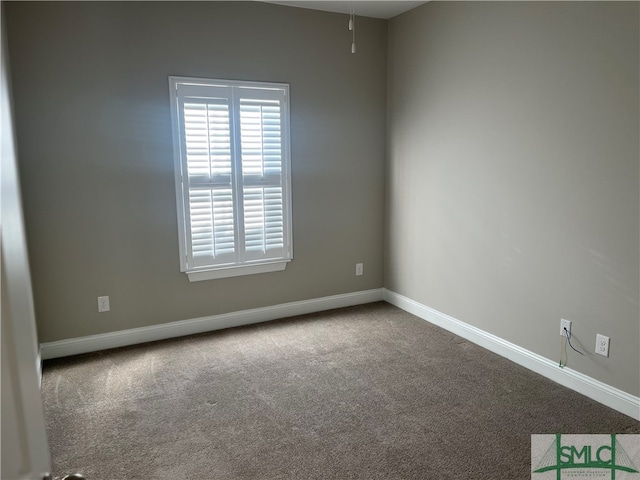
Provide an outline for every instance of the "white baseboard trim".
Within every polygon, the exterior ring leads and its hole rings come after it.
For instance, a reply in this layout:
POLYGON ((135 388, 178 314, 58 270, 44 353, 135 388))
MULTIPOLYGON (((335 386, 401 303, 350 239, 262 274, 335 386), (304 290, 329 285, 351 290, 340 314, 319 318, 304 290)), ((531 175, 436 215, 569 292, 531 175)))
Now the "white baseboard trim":
POLYGON ((200 333, 233 327, 257 323, 304 314, 374 302, 383 300, 383 288, 369 290, 312 299, 241 311, 161 324, 51 342, 40 343, 40 353, 43 360, 91 352, 200 333))
POLYGON ((385 301, 476 344, 510 360, 528 369, 624 414, 640 421, 640 398, 599 381, 569 368, 560 368, 557 363, 489 333, 440 312, 390 290, 384 289, 383 297, 385 301))

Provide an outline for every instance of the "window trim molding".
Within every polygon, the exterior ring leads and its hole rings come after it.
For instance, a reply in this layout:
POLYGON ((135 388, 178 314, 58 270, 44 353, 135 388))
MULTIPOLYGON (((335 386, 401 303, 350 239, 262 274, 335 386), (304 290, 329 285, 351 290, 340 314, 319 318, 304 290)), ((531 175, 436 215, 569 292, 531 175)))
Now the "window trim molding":
POLYGON ((291 156, 289 83, 230 80, 177 76, 168 76, 173 149, 174 176, 176 197, 176 209, 178 229, 180 271, 187 274, 190 282, 280 271, 284 270, 289 262, 293 260, 292 196, 291 179, 291 156), (285 230, 286 257, 253 261, 229 265, 213 265, 191 268, 187 264, 188 244, 187 238, 188 226, 187 198, 189 190, 183 163, 181 147, 182 143, 181 137, 180 106, 177 93, 177 84, 188 84, 226 87, 284 91, 283 114, 283 139, 282 146, 283 152, 282 173, 284 220, 287 228, 285 230))
POLYGON ((284 271, 290 260, 282 260, 274 262, 264 262, 247 265, 237 265, 197 270, 189 270, 185 272, 190 282, 209 280, 256 274, 284 271))

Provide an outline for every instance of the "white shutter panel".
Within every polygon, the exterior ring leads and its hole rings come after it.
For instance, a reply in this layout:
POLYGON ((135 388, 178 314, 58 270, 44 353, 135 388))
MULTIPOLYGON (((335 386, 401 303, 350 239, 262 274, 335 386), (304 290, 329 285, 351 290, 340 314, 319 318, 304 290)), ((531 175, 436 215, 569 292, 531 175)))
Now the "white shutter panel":
POLYGON ((282 170, 282 119, 280 102, 276 100, 254 100, 240 99, 241 148, 243 176, 263 176, 280 175, 282 170))
POLYGON ((232 190, 228 188, 189 188, 189 210, 190 214, 192 261, 194 267, 233 262, 235 255, 235 246, 233 200, 232 190))
POLYGON ((283 258, 285 250, 285 210, 282 179, 283 164, 282 105, 281 99, 274 95, 275 99, 265 98, 259 99, 251 98, 241 98, 239 103, 240 115, 241 158, 244 188, 243 193, 245 247, 245 256, 247 260, 283 258))
POLYGON ((184 138, 188 184, 189 236, 187 240, 191 248, 188 257, 189 268, 194 268, 235 263, 237 250, 235 243, 234 201, 231 180, 232 161, 231 134, 229 103, 227 99, 213 98, 209 99, 185 97, 184 102, 184 138))
POLYGON ((244 212, 245 246, 247 254, 261 257, 265 254, 280 254, 284 246, 284 231, 283 202, 282 187, 244 187, 244 212))
POLYGON ((216 176, 231 176, 231 141, 229 111, 229 107, 227 103, 218 102, 196 103, 185 101, 184 107, 185 125, 185 138, 188 174, 190 182, 207 181, 216 176))

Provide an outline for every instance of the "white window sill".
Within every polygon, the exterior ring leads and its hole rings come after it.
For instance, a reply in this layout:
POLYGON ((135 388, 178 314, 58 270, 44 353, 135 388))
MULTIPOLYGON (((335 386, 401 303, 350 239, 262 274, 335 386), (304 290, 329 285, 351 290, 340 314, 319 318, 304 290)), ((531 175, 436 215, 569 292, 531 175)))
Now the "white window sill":
POLYGON ((248 265, 227 267, 208 270, 189 271, 185 272, 188 276, 190 282, 218 279, 239 276, 281 271, 286 268, 287 264, 290 260, 254 265, 248 265))

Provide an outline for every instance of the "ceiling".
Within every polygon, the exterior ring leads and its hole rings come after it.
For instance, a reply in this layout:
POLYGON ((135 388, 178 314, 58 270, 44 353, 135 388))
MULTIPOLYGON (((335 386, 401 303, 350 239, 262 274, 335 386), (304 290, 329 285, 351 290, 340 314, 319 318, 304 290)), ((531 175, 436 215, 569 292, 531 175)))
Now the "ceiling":
POLYGON ((388 19, 428 2, 426 1, 405 1, 383 0, 363 1, 357 0, 353 1, 347 0, 321 1, 310 0, 308 1, 283 1, 261 0, 272 3, 289 6, 347 14, 351 13, 352 4, 357 16, 364 16, 384 19, 388 19))

